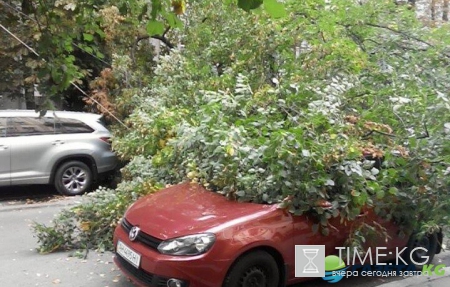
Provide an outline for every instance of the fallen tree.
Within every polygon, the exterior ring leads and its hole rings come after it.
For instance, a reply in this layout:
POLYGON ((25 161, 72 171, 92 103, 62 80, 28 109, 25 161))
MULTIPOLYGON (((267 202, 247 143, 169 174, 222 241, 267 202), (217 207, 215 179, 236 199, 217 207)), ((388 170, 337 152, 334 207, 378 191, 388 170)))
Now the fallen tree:
MULTIPOLYGON (((110 207, 120 203, 119 210, 111 210, 112 218, 117 221, 126 206, 139 195, 151 192, 160 187, 188 180, 196 182, 233 200, 277 204, 295 214, 314 212, 321 221, 315 228, 324 234, 329 232, 328 218, 337 217, 347 220, 354 220, 365 206, 372 206, 379 215, 394 220, 407 230, 435 231, 439 226, 448 224, 449 201, 448 190, 449 135, 450 129, 448 96, 449 56, 446 46, 450 40, 445 27, 431 28, 421 26, 411 10, 387 1, 366 1, 356 4, 351 1, 337 1, 334 5, 317 2, 286 1, 287 16, 277 20, 266 17, 263 12, 247 14, 233 6, 211 1, 202 3, 191 3, 189 21, 180 40, 185 47, 181 50, 175 49, 160 59, 152 77, 144 89, 130 96, 133 111, 127 119, 128 130, 117 130, 113 145, 118 154, 130 162, 124 171, 125 179, 115 193, 111 192, 110 207), (317 201, 327 201, 332 204, 326 208, 317 205, 317 201)), ((82 237, 78 245, 68 244, 65 248, 76 246, 99 247, 112 245, 105 244, 116 221, 107 226, 91 228, 101 212, 86 212, 87 207, 75 207, 73 212, 84 215, 70 219, 81 235, 89 233, 96 236, 82 237), (102 237, 102 246, 98 242, 99 234, 108 235, 102 237)), ((360 246, 368 232, 380 227, 366 221, 350 236, 349 245, 360 246)), ((36 225, 44 251, 52 250, 46 239, 51 232, 36 225)), ((115 74, 120 83, 121 76, 124 67, 118 67, 115 74)), ((95 202, 89 207, 96 211, 95 202)))

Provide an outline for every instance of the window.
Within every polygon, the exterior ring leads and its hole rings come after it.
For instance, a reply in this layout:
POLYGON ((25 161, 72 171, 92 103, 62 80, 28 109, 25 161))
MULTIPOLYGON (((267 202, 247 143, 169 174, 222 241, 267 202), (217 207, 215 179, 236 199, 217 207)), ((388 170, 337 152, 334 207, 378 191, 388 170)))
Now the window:
POLYGON ((92 133, 94 130, 90 127, 84 123, 78 120, 66 118, 57 118, 56 127, 56 132, 59 133, 67 134, 80 133, 92 133))
POLYGON ((9 124, 7 130, 7 136, 22 136, 39 135, 43 135, 54 134, 55 128, 55 122, 53 118, 49 118, 45 117, 41 118, 29 117, 14 117, 9 119, 9 124))
POLYGON ((7 118, 0 118, 0 137, 4 137, 6 136, 6 132, 7 126, 6 128, 7 118))

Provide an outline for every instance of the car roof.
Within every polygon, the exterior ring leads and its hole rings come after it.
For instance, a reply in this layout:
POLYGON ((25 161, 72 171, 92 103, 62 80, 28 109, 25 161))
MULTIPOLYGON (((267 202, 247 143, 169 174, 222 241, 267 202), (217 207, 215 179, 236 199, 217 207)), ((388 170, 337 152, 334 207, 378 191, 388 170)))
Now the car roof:
MULTIPOLYGON (((68 118, 82 120, 84 121, 89 120, 93 120, 95 121, 102 117, 102 115, 91 113, 82 112, 64 111, 56 111, 48 110, 45 115, 47 117, 54 117, 54 116, 62 118, 68 118)), ((33 110, 0 110, 0 117, 13 117, 17 116, 28 117, 38 117, 40 113, 33 110)))

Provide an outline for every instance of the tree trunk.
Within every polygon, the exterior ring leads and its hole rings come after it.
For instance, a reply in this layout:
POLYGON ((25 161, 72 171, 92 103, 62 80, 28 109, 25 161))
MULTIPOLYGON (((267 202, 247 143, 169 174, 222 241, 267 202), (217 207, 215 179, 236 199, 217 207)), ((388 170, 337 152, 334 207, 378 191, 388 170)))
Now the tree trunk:
POLYGON ((436 0, 431 0, 430 10, 431 14, 431 20, 434 21, 436 20, 436 0))
POLYGON ((449 0, 444 0, 443 3, 443 13, 442 20, 446 22, 448 22, 449 6, 449 0))

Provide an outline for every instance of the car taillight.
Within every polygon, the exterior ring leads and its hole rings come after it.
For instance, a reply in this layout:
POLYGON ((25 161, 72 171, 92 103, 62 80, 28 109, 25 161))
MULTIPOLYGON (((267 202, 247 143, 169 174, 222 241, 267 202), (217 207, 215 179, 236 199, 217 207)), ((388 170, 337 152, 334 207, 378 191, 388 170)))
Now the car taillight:
POLYGON ((106 143, 110 145, 111 145, 111 138, 109 137, 100 137, 100 141, 101 140, 106 143))

